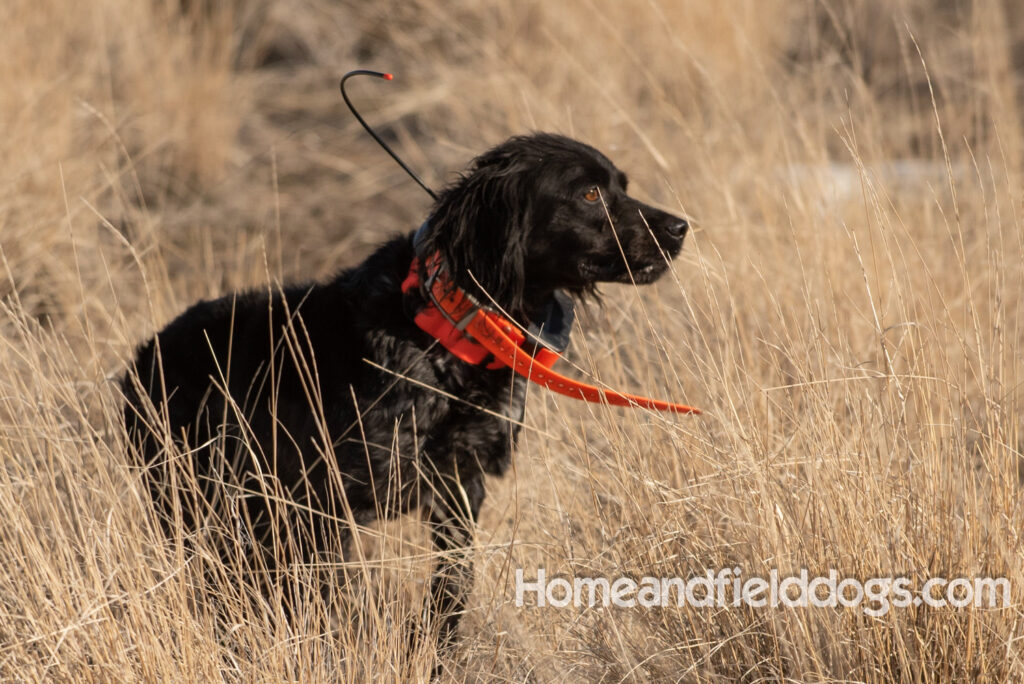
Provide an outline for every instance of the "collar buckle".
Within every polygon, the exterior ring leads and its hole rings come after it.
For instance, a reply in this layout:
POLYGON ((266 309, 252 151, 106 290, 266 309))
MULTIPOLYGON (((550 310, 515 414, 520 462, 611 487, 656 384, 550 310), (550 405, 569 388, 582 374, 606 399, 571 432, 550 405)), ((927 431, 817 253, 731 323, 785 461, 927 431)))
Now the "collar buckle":
POLYGON ((442 316, 449 323, 459 332, 463 332, 477 312, 484 308, 470 294, 438 280, 444 270, 431 263, 433 258, 427 260, 428 275, 424 285, 429 301, 442 316), (440 288, 439 293, 434 287, 440 288))

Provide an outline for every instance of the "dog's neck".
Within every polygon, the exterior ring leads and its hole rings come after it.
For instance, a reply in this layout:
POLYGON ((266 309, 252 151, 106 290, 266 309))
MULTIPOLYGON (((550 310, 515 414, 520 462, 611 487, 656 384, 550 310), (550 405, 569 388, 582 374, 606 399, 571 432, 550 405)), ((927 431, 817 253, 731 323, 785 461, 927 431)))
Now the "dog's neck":
MULTIPOLYGON (((573 319, 573 300, 565 291, 547 286, 539 286, 529 277, 525 278, 524 291, 521 300, 516 303, 493 298, 491 294, 482 290, 474 277, 452 272, 441 263, 441 269, 446 270, 449 281, 471 295, 483 305, 494 308, 524 327, 550 327, 557 324, 550 319, 563 320, 567 317, 570 324, 573 319)), ((414 253, 422 264, 430 255, 423 253, 422 245, 430 227, 430 220, 423 222, 412 237, 414 253)), ((564 332, 566 344, 568 340, 568 329, 564 332)), ((560 328, 555 334, 564 335, 560 328)))
MULTIPOLYGON (((464 334, 464 327, 478 310, 492 311, 501 316, 510 333, 517 325, 520 343, 534 349, 546 349, 545 354, 558 354, 567 348, 575 315, 572 298, 562 290, 532 291, 520 310, 509 310, 507 303, 492 300, 481 294, 475 283, 470 287, 462 284, 446 266, 440 253, 428 254, 416 254, 412 260, 407 274, 401 286, 402 291, 412 298, 408 310, 417 326, 439 341, 456 356, 472 364, 480 364, 491 355, 471 337, 464 334)), ((489 368, 500 367, 492 364, 489 368)))

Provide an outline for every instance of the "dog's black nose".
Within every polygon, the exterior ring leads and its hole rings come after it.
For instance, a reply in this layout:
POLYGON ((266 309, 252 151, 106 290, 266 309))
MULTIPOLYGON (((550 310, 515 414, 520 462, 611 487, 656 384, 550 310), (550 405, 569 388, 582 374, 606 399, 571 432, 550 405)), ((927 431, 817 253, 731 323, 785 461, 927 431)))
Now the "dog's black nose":
POLYGON ((667 233, 673 237, 682 237, 686 232, 689 226, 688 222, 684 219, 679 219, 679 220, 668 225, 666 228, 667 233))

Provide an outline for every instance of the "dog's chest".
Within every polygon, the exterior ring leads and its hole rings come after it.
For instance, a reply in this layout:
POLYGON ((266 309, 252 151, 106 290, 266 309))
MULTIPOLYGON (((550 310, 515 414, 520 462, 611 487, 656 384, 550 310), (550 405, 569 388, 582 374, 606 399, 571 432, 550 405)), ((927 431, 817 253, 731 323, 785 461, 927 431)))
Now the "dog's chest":
POLYGON ((380 365, 388 369, 389 399, 378 403, 379 413, 372 422, 390 435, 380 435, 405 446, 405 452, 430 461, 435 466, 479 469, 492 474, 503 474, 508 468, 525 410, 526 382, 508 369, 492 370, 468 364, 450 355, 446 350, 436 347, 427 351, 405 342, 382 336, 374 341, 373 347, 380 355, 380 365))
POLYGON ((502 475, 508 470, 525 413, 525 380, 506 371, 481 371, 489 375, 484 379, 461 387, 460 400, 450 403, 445 417, 433 426, 428 454, 436 458, 438 453, 446 450, 459 468, 478 468, 489 474, 502 475))

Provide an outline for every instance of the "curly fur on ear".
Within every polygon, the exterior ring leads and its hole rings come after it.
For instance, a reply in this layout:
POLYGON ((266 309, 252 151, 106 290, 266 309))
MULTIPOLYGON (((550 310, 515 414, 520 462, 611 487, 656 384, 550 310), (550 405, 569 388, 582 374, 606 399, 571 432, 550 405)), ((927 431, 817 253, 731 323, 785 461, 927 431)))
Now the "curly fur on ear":
POLYGON ((530 222, 532 193, 524 186, 526 166, 511 155, 493 150, 475 159, 469 172, 443 191, 429 219, 429 227, 419 248, 421 256, 439 252, 456 285, 487 302, 489 296, 508 311, 518 314, 522 311, 525 282, 525 254, 530 222), (474 278, 483 287, 484 294, 474 282, 474 278))

